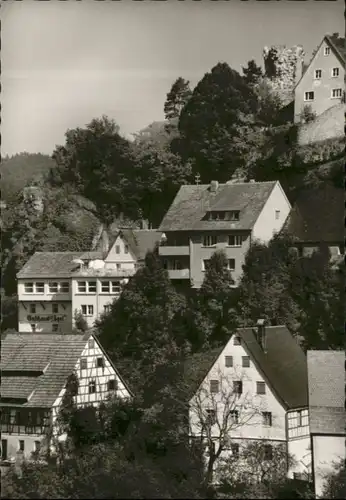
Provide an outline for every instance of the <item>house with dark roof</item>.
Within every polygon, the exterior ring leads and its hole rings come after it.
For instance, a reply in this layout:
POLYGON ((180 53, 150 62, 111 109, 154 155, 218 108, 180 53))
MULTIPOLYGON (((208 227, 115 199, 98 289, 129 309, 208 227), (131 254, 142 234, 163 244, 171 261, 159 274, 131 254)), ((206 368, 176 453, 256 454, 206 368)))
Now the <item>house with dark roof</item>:
POLYGON ((47 432, 51 430, 56 437, 63 439, 56 424, 56 420, 69 376, 74 373, 78 380, 78 392, 74 399, 77 406, 90 405, 94 406, 107 399, 109 395, 116 394, 120 397, 131 397, 130 390, 95 337, 89 334, 81 335, 69 335, 24 333, 9 334, 2 339, 1 352, 1 453, 2 461, 15 460, 18 453, 29 459, 33 452, 39 452, 42 446, 47 446, 47 432))
POLYGON ((316 498, 323 498, 323 490, 325 483, 325 475, 332 472, 339 461, 345 461, 346 456, 345 443, 346 433, 345 429, 346 425, 345 410, 346 368, 344 351, 308 351, 307 356, 310 427, 312 458, 312 472, 316 498))
POLYGON ((208 352, 194 355, 186 364, 185 375, 186 385, 190 399, 190 435, 194 438, 204 437, 217 451, 221 442, 223 448, 220 458, 226 458, 233 455, 235 460, 241 460, 244 449, 251 443, 263 443, 265 454, 265 460, 271 461, 274 455, 275 447, 279 446, 294 459, 287 471, 288 477, 298 477, 310 473, 311 460, 310 445, 306 357, 298 343, 285 326, 266 326, 264 320, 258 320, 256 327, 245 327, 237 329, 226 345, 208 352))
POLYGON ((90 252, 36 252, 27 262, 17 275, 18 303, 18 332, 71 332, 74 325, 75 316, 77 312, 81 313, 86 320, 89 327, 92 327, 96 319, 103 313, 109 310, 112 301, 118 298, 122 288, 135 273, 144 260, 147 251, 152 250, 160 239, 160 233, 155 230, 122 229, 110 227, 101 231, 98 239, 94 242, 94 246, 90 252))
POLYGON ((163 234, 159 252, 171 279, 177 283, 188 284, 198 288, 203 281, 204 272, 213 253, 217 250, 224 250, 228 258, 229 268, 232 272, 236 285, 241 275, 245 257, 253 241, 257 240, 266 244, 282 227, 290 211, 291 206, 281 186, 278 181, 264 182, 240 182, 230 181, 224 184, 213 181, 208 185, 182 185, 172 204, 163 219, 159 229, 163 234))
POLYGON ((321 186, 316 188, 306 189, 301 192, 295 202, 284 226, 282 232, 292 237, 298 250, 300 256, 309 256, 315 251, 323 246, 328 247, 332 260, 337 262, 341 258, 344 251, 344 203, 345 193, 343 189, 337 188, 332 185, 326 183, 321 186))
POLYGON ((345 38, 341 37, 337 32, 332 35, 325 35, 315 52, 295 88, 294 116, 295 122, 301 122, 301 118, 305 107, 309 106, 311 110, 318 116, 328 109, 340 103, 345 97, 344 86, 345 88, 345 69, 346 53, 345 38))

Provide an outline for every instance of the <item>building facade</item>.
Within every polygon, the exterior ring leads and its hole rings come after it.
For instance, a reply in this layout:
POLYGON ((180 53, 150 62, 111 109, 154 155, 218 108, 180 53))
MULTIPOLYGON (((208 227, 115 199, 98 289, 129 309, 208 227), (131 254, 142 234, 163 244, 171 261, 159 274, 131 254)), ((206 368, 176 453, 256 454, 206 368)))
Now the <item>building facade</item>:
POLYGON ((1 368, 2 372, 1 409, 1 452, 3 461, 13 461, 19 456, 29 459, 34 452, 38 453, 46 446, 53 446, 47 437, 51 432, 53 436, 61 437, 56 421, 69 374, 75 373, 78 381, 78 393, 74 398, 76 406, 96 405, 105 400, 112 394, 128 398, 132 395, 122 378, 96 339, 91 335, 23 334, 8 334, 2 341, 2 351, 1 368))
POLYGON ((336 33, 332 35, 326 35, 316 50, 312 58, 300 80, 296 86, 294 95, 295 121, 300 123, 304 109, 307 105, 318 116, 328 109, 340 103, 344 98, 345 76, 345 38, 342 38, 336 33))
POLYGON ((29 260, 17 275, 18 303, 18 332, 49 332, 54 333, 71 332, 74 326, 76 314, 81 313, 87 322, 88 326, 92 327, 96 319, 100 317, 102 313, 107 312, 112 302, 119 297, 122 288, 134 274, 143 261, 147 251, 153 249, 160 237, 158 232, 150 230, 137 230, 123 229, 110 236, 102 234, 98 243, 99 248, 90 252, 36 252, 29 260))
POLYGON ((245 256, 253 241, 268 242, 283 226, 290 211, 290 204, 279 182, 245 182, 220 184, 213 180, 210 185, 196 185, 182 186, 163 220, 159 229, 163 234, 159 251, 170 278, 176 282, 185 283, 197 288, 202 284, 205 270, 212 255, 217 250, 225 250, 235 283, 240 279, 245 256))
POLYGON ((311 461, 307 391, 306 359, 304 354, 285 326, 265 327, 261 319, 257 328, 239 328, 224 347, 216 350, 211 358, 207 372, 190 401, 190 422, 191 436, 197 437, 204 431, 207 437, 208 431, 217 447, 221 438, 225 444, 221 457, 233 456, 236 460, 242 460, 242 453, 250 443, 263 444, 268 461, 273 460, 277 446, 294 459, 286 471, 289 477, 301 477, 310 473, 311 461), (299 379, 292 383, 291 370, 299 379))

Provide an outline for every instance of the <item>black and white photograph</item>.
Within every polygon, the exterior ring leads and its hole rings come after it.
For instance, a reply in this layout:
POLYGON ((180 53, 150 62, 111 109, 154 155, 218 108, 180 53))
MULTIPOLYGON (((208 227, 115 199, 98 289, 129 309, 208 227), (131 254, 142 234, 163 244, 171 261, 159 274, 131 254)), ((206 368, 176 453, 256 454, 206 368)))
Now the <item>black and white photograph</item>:
POLYGON ((340 0, 3 0, 1 4, 1 361, 1 498, 12 499, 346 499, 345 214, 345 4, 340 0))

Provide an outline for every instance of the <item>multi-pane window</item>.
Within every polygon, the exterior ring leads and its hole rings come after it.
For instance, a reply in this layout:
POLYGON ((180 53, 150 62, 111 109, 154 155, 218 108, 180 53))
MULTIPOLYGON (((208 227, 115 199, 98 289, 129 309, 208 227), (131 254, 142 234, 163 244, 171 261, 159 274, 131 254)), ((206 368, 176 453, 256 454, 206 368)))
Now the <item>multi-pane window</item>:
POLYGON ((214 212, 214 211, 209 213, 209 220, 224 220, 226 215, 226 213, 224 212, 214 212))
POLYGON ((102 281, 101 284, 101 292, 104 293, 109 293, 110 291, 110 282, 108 281, 102 281))
POLYGON ((240 247, 242 244, 242 237, 239 235, 229 235, 228 238, 228 246, 235 247, 240 247))
POLYGON ((120 293, 121 291, 121 287, 119 281, 112 281, 111 286, 112 284, 112 293, 120 293))
POLYGON ((336 89, 332 89, 332 96, 330 97, 335 98, 341 98, 342 96, 342 89, 340 88, 336 89))
POLYGON ((104 368, 105 364, 104 363, 104 358, 102 357, 98 357, 96 360, 96 367, 99 368, 104 368))
POLYGON ((88 361, 86 357, 82 357, 80 360, 80 366, 81 370, 83 370, 87 369, 87 367, 88 361))
POLYGON ((297 411, 297 426, 300 427, 302 426, 302 411, 300 410, 301 411, 297 411))
POLYGON ((23 452, 24 452, 25 448, 25 441, 23 440, 19 440, 19 450, 23 452))
POLYGON ((35 289, 36 293, 44 293, 44 282, 36 282, 35 285, 35 289))
POLYGON ((59 324, 53 324, 52 327, 52 332, 55 333, 59 331, 59 324))
POLYGON ((243 356, 242 359, 242 367, 250 367, 250 357, 248 356, 243 356))
POLYGON ((272 445, 267 444, 265 445, 264 446, 264 460, 265 460, 269 461, 273 459, 273 449, 272 445))
POLYGON ((216 411, 213 409, 207 409, 206 412, 206 421, 207 425, 214 425, 216 422, 216 411))
POLYGON ((96 281, 89 281, 88 284, 88 292, 91 293, 96 293, 96 281))
POLYGON ((322 70, 320 69, 316 69, 315 72, 315 79, 321 79, 322 75, 322 70))
POLYGON ((325 47, 324 50, 324 55, 326 56, 330 54, 330 47, 325 47))
POLYGON ((96 393, 96 381, 93 379, 94 380, 90 380, 88 385, 89 393, 90 394, 96 393))
POLYGON ((81 308, 82 314, 85 316, 93 316, 94 312, 94 306, 92 305, 82 305, 81 308))
POLYGON ((34 285, 33 282, 28 282, 24 283, 24 292, 27 293, 33 293, 34 289, 34 285))
POLYGON ((113 391, 117 390, 117 381, 114 379, 110 379, 109 381, 108 379, 107 386, 107 390, 109 391, 113 391))
POLYGON ((69 282, 61 282, 60 287, 60 292, 63 293, 69 293, 69 282))
POLYGON ((229 220, 234 221, 238 221, 239 219, 240 212, 238 211, 233 211, 229 212, 229 220))
POLYGON ((241 345, 241 337, 239 336, 234 336, 233 343, 233 345, 241 345))
POLYGON ((266 426, 272 426, 272 413, 270 412, 262 412, 263 425, 266 426))
POLYGON ((29 309, 31 314, 35 314, 36 312, 36 304, 30 304, 29 309))
POLYGON ((304 100, 307 101, 313 101, 314 99, 314 91, 307 91, 309 92, 305 92, 304 96, 304 100))
POLYGON ((242 385, 242 381, 234 381, 233 384, 233 393, 238 394, 242 394, 242 389, 243 389, 242 385))
POLYGON ((79 293, 86 293, 87 290, 86 285, 87 287, 86 282, 87 281, 78 281, 77 284, 77 289, 79 293))
POLYGON ((262 395, 266 393, 266 389, 265 382, 261 381, 257 381, 256 385, 257 387, 257 394, 261 394, 262 395))
POLYGON ((235 259, 233 258, 229 259, 228 260, 228 269, 231 270, 235 270, 235 259))
POLYGON ((225 366, 228 367, 233 367, 233 356, 225 356, 225 366))
POLYGON ((109 313, 111 309, 111 305, 109 304, 105 305, 104 306, 104 313, 107 314, 109 313))
POLYGON ((213 393, 218 393, 219 391, 219 381, 217 380, 210 380, 210 392, 213 393))
POLYGON ((207 235, 203 237, 203 246, 208 247, 215 246, 217 243, 217 236, 215 235, 207 235))
POLYGON ((31 324, 30 327, 31 325, 31 330, 34 334, 36 331, 36 324, 31 324))
POLYGON ((59 313, 59 306, 58 304, 54 304, 53 302, 52 306, 52 310, 53 314, 55 314, 59 313))
POLYGON ((49 282, 49 293, 58 293, 58 282, 49 282))
POLYGON ((238 424, 239 422, 239 412, 236 410, 232 410, 230 413, 230 415, 232 423, 238 424))
POLYGON ((239 444, 237 443, 231 443, 231 447, 232 455, 235 459, 238 459, 239 457, 239 444))
POLYGON ((88 345, 89 349, 93 349, 95 346, 95 342, 93 338, 90 338, 88 342, 88 345))
POLYGON ((338 77, 339 75, 339 68, 337 67, 335 68, 333 68, 332 71, 332 77, 338 77))

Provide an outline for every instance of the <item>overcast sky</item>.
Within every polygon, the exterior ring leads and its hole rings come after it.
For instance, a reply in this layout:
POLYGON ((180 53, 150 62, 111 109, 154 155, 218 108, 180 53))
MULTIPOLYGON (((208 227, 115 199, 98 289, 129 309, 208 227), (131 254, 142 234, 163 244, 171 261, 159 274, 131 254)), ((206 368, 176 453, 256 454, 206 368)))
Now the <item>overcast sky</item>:
POLYGON ((93 118, 105 114, 117 121, 123 134, 128 136, 156 120, 162 120, 165 97, 175 79, 180 75, 194 84, 219 61, 224 61, 238 71, 252 58, 262 65, 262 50, 265 45, 283 44, 288 46, 302 44, 308 56, 326 33, 344 33, 344 5, 342 1, 253 1, 169 0, 165 2, 149 1, 103 1, 87 0, 62 2, 55 0, 44 2, 26 0, 22 2, 6 2, 1 5, 2 34, 2 154, 13 154, 21 151, 51 153, 56 145, 64 143, 64 134, 67 129, 85 125, 93 118))

